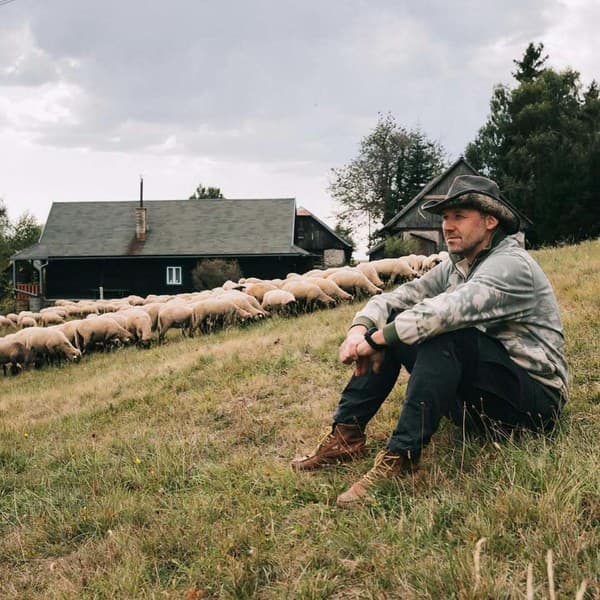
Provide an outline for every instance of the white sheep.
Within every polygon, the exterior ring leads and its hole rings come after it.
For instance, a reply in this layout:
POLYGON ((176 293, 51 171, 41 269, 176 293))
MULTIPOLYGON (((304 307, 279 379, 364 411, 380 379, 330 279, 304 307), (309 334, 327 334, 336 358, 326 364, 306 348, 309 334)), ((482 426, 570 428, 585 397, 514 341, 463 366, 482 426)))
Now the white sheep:
POLYGON ((306 310, 310 310, 320 306, 330 307, 336 304, 335 299, 323 292, 319 286, 312 282, 312 279, 303 279, 299 277, 287 279, 289 280, 282 285, 281 289, 292 293, 298 302, 298 306, 306 310))
POLYGON ((18 328, 15 322, 7 317, 4 316, 0 316, 0 329, 4 329, 6 331, 14 331, 18 328))
POLYGON ((54 328, 60 330, 66 337, 71 344, 75 347, 80 350, 82 349, 82 345, 78 329, 78 327, 82 320, 71 320, 64 323, 58 325, 54 325, 50 327, 50 329, 54 328))
POLYGON ((44 359, 49 362, 60 362, 64 359, 70 361, 78 361, 81 357, 81 352, 70 343, 62 331, 53 328, 34 327, 23 330, 13 335, 15 340, 22 343, 26 349, 32 352, 35 356, 37 363, 40 359, 44 359))
POLYGON ((151 346, 152 332, 152 318, 146 311, 136 307, 123 311, 117 314, 124 314, 126 318, 126 324, 125 328, 133 334, 136 343, 141 347, 147 348, 151 346))
POLYGON ((23 370, 27 363, 32 361, 30 352, 28 352, 23 343, 16 340, 11 336, 7 336, 7 337, 0 339, 0 363, 2 366, 4 375, 6 376, 8 367, 14 375, 23 370))
POLYGON ((19 318, 18 326, 22 329, 28 328, 37 327, 37 322, 34 317, 30 316, 24 316, 19 318))
POLYGON ((419 255, 411 254, 401 258, 405 259, 412 269, 418 273, 421 273, 422 269, 423 261, 427 258, 423 255, 419 255))
POLYGON ((251 283, 245 286, 244 289, 245 293, 252 296, 256 298, 259 303, 262 302, 264 295, 267 291, 271 291, 277 289, 277 286, 272 283, 267 281, 262 281, 264 282, 251 283))
POLYGON ((381 279, 388 280, 389 285, 393 285, 398 278, 403 279, 412 279, 418 276, 418 272, 409 264, 408 257, 401 257, 399 258, 389 258, 376 260, 371 262, 381 279))
POLYGON ((165 304, 159 311, 157 328, 158 334, 158 340, 160 344, 164 341, 167 331, 171 328, 179 328, 184 336, 187 330, 191 336, 192 330, 192 306, 180 301, 172 301, 165 304))
POLYGON ((40 325, 44 326, 55 325, 59 324, 64 323, 65 319, 59 312, 51 311, 46 311, 41 313, 39 321, 40 325))
POLYGON ((281 289, 274 289, 266 292, 263 297, 262 306, 265 310, 278 313, 289 313, 295 311, 296 302, 296 298, 291 292, 281 289))
POLYGON ((321 290, 323 292, 338 302, 347 301, 353 301, 353 296, 340 287, 330 278, 313 277, 312 278, 308 278, 309 282, 318 286, 321 290))
POLYGON ((243 322, 252 318, 252 314, 244 309, 239 307, 230 299, 214 296, 216 297, 201 300, 192 306, 192 331, 199 331, 208 332, 219 326, 227 326, 232 324, 237 321, 243 322))
POLYGON ((325 275, 325 271, 322 269, 313 269, 304 273, 302 276, 306 278, 323 278, 325 275))
POLYGON ((82 352, 86 352, 92 349, 96 346, 100 346, 106 350, 110 350, 115 344, 124 344, 133 342, 133 335, 128 331, 122 327, 114 319, 100 317, 89 319, 85 319, 80 322, 77 328, 80 339, 82 352))
POLYGON ((437 253, 435 253, 428 256, 423 259, 420 273, 423 274, 427 272, 442 262, 437 253))
MULTIPOLYGON (((251 314, 252 317, 257 319, 269 316, 269 313, 263 309, 257 298, 239 290, 232 290, 223 292, 215 296, 221 299, 230 300, 239 308, 251 314)), ((251 284, 255 286, 260 284, 251 284)))
POLYGON ((336 271, 327 277, 334 282, 340 287, 348 293, 351 293, 357 297, 365 294, 372 295, 380 294, 382 290, 373 284, 363 273, 356 269, 347 267, 336 271))
POLYGON ((368 278, 371 283, 377 287, 384 288, 384 282, 380 278, 376 269, 372 263, 368 262, 361 262, 355 267, 368 278))

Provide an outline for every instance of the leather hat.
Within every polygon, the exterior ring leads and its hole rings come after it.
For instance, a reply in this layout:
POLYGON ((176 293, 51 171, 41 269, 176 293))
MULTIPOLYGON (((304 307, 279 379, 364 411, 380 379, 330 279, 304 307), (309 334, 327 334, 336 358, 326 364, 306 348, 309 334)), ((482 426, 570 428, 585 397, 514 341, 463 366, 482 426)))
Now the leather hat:
POLYGON ((421 205, 422 209, 439 215, 445 209, 462 207, 475 209, 494 216, 498 219, 501 226, 507 234, 513 234, 519 231, 520 221, 514 209, 501 196, 498 185, 492 180, 482 176, 466 175, 460 175, 454 179, 445 197, 440 200, 430 200, 421 205))

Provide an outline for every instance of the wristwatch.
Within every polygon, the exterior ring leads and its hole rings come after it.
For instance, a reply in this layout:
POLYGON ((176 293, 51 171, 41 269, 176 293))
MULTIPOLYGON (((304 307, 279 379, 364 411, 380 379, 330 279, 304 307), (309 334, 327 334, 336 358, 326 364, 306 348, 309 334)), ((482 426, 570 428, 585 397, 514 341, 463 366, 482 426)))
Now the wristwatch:
POLYGON ((374 333, 378 331, 378 327, 373 327, 368 329, 364 335, 364 339, 374 350, 379 351, 385 350, 387 346, 384 344, 380 344, 374 341, 372 337, 374 333))

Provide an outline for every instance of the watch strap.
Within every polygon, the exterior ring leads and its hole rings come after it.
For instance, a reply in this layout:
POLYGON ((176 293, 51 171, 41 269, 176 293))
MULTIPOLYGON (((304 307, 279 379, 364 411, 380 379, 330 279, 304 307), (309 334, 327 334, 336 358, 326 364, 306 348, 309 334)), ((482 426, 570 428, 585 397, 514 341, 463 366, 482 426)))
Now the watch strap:
POLYGON ((364 336, 365 341, 376 351, 381 351, 388 347, 384 344, 380 344, 374 341, 372 337, 374 333, 378 331, 377 327, 373 327, 368 329, 364 336))

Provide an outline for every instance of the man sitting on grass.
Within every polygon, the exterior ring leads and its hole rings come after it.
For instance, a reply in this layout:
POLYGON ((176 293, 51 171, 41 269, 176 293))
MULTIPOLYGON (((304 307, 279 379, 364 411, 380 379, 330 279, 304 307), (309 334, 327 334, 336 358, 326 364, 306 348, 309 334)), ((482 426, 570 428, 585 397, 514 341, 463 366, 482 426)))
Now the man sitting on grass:
POLYGON ((442 231, 452 259, 441 263, 422 277, 372 299, 356 315, 338 354, 343 364, 354 364, 354 374, 342 393, 330 432, 311 455, 292 461, 292 468, 301 472, 361 456, 365 448, 365 427, 393 388, 402 365, 411 373, 405 399, 397 425, 383 450, 377 455, 373 468, 336 499, 341 508, 363 503, 377 484, 415 470, 422 452, 445 416, 464 429, 507 433, 518 428, 546 432, 553 427, 567 396, 567 367, 563 352, 564 340, 557 302, 549 281, 539 266, 511 235, 519 230, 519 218, 501 195, 496 183, 482 176, 456 176, 445 198, 426 202, 421 208, 443 216, 442 231))

